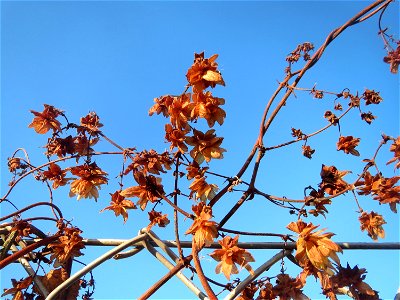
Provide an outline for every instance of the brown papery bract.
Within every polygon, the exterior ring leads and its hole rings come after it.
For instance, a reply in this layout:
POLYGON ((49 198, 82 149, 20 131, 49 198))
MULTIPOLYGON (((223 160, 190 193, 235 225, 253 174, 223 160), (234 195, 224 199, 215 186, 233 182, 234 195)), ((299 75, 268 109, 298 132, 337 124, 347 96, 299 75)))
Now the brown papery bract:
POLYGON ((223 138, 221 137, 217 137, 215 134, 215 130, 211 129, 204 133, 195 129, 193 131, 194 135, 186 138, 186 143, 194 147, 190 153, 191 157, 200 165, 203 161, 209 162, 212 158, 219 159, 223 158, 223 152, 227 151, 219 146, 222 144, 223 138))
POLYGON ((219 71, 217 70, 218 64, 215 62, 218 57, 217 53, 213 55, 209 58, 204 58, 204 52, 199 54, 195 53, 195 57, 194 62, 187 72, 186 77, 189 83, 193 88, 193 92, 197 93, 202 91, 208 87, 214 87, 218 84, 225 85, 224 81, 219 71))
POLYGON ((361 113, 361 119, 365 121, 366 123, 371 124, 374 119, 375 121, 376 117, 377 116, 375 116, 370 112, 366 112, 368 113, 361 113))
MULTIPOLYGON (((38 276, 41 281, 48 291, 51 292, 69 278, 68 273, 64 268, 54 269, 49 271, 48 273, 43 276, 38 276)), ((75 281, 67 290, 59 294, 55 299, 58 300, 74 300, 78 299, 80 287, 79 281, 75 281)), ((45 300, 41 295, 35 299, 40 300, 45 300)), ((38 289, 35 284, 34 291, 39 294, 38 289)))
POLYGON ((194 243, 196 249, 200 249, 204 246, 209 247, 216 237, 218 237, 217 223, 209 220, 212 218, 212 207, 208 206, 201 201, 198 205, 192 206, 192 209, 196 216, 196 217, 193 223, 190 227, 184 234, 193 234, 193 239, 192 243, 194 243))
POLYGON ((23 167, 23 165, 20 158, 14 157, 8 159, 8 163, 7 163, 9 171, 13 173, 14 172, 19 169, 22 169, 23 167))
POLYGON ((342 150, 343 151, 347 154, 349 154, 349 153, 353 155, 358 156, 360 155, 358 151, 354 148, 357 147, 360 141, 360 138, 355 138, 352 136, 340 136, 337 145, 337 149, 338 151, 342 150))
POLYGON ((196 199, 200 199, 202 201, 210 200, 215 197, 216 193, 218 190, 218 186, 215 184, 209 184, 205 181, 207 177, 197 175, 194 179, 194 180, 189 187, 191 191, 190 196, 191 196, 196 193, 196 199))
POLYGON ((188 130, 190 128, 188 123, 191 119, 191 94, 184 94, 173 98, 173 102, 171 104, 168 108, 168 112, 170 117, 170 123, 176 128, 184 130, 188 130))
POLYGON ((188 147, 185 143, 186 135, 189 131, 190 130, 182 130, 175 128, 170 124, 166 124, 165 127, 165 133, 166 131, 165 138, 166 140, 171 143, 170 146, 170 150, 172 150, 177 147, 180 153, 185 153, 188 151, 188 147))
POLYGON ((114 211, 116 217, 117 216, 122 215, 125 224, 128 218, 128 210, 131 209, 135 209, 137 208, 135 204, 130 200, 121 195, 120 191, 117 191, 112 194, 110 194, 111 196, 111 200, 110 205, 102 210, 100 211, 102 212, 106 210, 110 210, 114 211))
POLYGON ((302 283, 298 280, 294 278, 292 278, 287 274, 279 274, 278 276, 277 274, 276 284, 273 288, 273 294, 279 297, 279 299, 286 300, 294 299, 295 300, 307 300, 309 299, 303 292, 301 288, 303 287, 302 283))
POLYGON ((340 247, 330 239, 335 234, 331 233, 323 233, 324 229, 314 232, 312 232, 320 226, 310 223, 306 223, 299 219, 297 222, 291 222, 286 228, 299 234, 298 239, 296 242, 296 248, 297 248, 295 256, 301 267, 307 266, 309 261, 316 269, 329 273, 327 274, 333 274, 334 269, 331 260, 340 265, 339 259, 336 253, 343 251, 340 247))
POLYGON ((136 197, 140 198, 137 204, 143 211, 145 209, 149 201, 153 203, 159 199, 165 193, 163 187, 161 183, 161 178, 150 175, 146 176, 139 172, 136 172, 134 175, 135 179, 139 185, 137 186, 129 187, 123 190, 121 193, 122 196, 130 198, 131 197, 136 197))
POLYGON ((77 138, 74 138, 70 135, 65 138, 53 137, 48 139, 48 143, 44 147, 47 148, 47 152, 45 154, 48 156, 57 155, 59 158, 64 157, 69 154, 70 155, 76 154, 74 153, 76 152, 82 152, 83 154, 83 151, 77 151, 79 148, 88 148, 88 143, 86 143, 82 141, 78 141, 77 138), (78 147, 77 143, 82 143, 82 142, 86 144, 86 145, 82 147, 80 144, 78 147))
POLYGON ((316 149, 312 149, 309 145, 304 145, 302 146, 302 150, 303 156, 304 156, 310 159, 311 159, 313 154, 314 154, 315 150, 316 149))
POLYGON ((16 231, 19 239, 22 237, 26 237, 30 235, 32 230, 31 225, 31 224, 26 221, 22 220, 20 220, 15 222, 11 230, 11 232, 16 231))
POLYGON ((193 119, 202 118, 206 119, 207 123, 210 128, 214 126, 215 122, 217 122, 222 125, 226 116, 225 111, 219 106, 225 104, 225 100, 222 98, 213 97, 211 92, 207 91, 206 93, 200 92, 202 93, 194 93, 192 97, 193 101, 191 105, 191 118, 193 119))
POLYGON ((360 216, 359 219, 361 226, 360 226, 362 231, 366 230, 368 234, 374 241, 378 241, 378 237, 380 238, 384 238, 385 236, 385 232, 382 226, 382 225, 386 224, 385 219, 384 221, 383 216, 372 211, 369 214, 365 211, 363 211, 360 216))
POLYGON ((263 284, 260 290, 259 295, 256 299, 257 300, 272 300, 276 299, 276 295, 273 289, 273 286, 271 282, 267 282, 263 284))
POLYGON ((365 101, 366 106, 367 105, 374 104, 378 104, 383 101, 383 100, 379 94, 379 92, 376 92, 373 90, 366 89, 363 94, 362 96, 365 101))
POLYGON ((361 180, 358 180, 355 184, 358 190, 358 194, 362 195, 366 195, 373 194, 373 199, 378 200, 382 204, 389 204, 391 210, 396 213, 397 209, 396 205, 400 202, 400 186, 396 185, 399 180, 400 180, 400 176, 396 176, 389 178, 383 177, 380 173, 373 176, 367 171, 363 175, 361 180))
POLYGON ((400 186, 395 184, 400 180, 400 176, 393 176, 395 177, 387 178, 382 178, 378 187, 373 198, 378 201, 382 204, 389 204, 391 210, 395 213, 397 213, 397 206, 400 202, 400 186))
POLYGON ((229 281, 230 279, 230 275, 240 273, 236 265, 237 263, 240 267, 244 267, 251 273, 253 273, 252 268, 248 264, 249 262, 253 262, 255 261, 252 255, 248 251, 237 246, 239 237, 238 235, 233 238, 229 236, 226 236, 221 240, 217 242, 221 245, 221 249, 217 249, 209 255, 214 259, 219 262, 216 268, 216 273, 218 274, 222 272, 229 281))
POLYGON ((253 282, 249 284, 248 284, 237 298, 234 299, 239 300, 253 300, 254 298, 255 293, 258 291, 259 287, 257 283, 253 282))
POLYGON ((99 196, 98 189, 100 189, 100 186, 108 183, 107 173, 97 166, 98 165, 94 162, 90 164, 86 164, 70 168, 71 173, 81 178, 76 179, 71 183, 69 196, 71 197, 77 194, 77 199, 86 198, 94 198, 96 201, 99 196))
POLYGON ((19 280, 11 279, 13 287, 9 289, 4 289, 4 293, 0 296, 3 297, 7 295, 13 295, 13 300, 25 300, 23 290, 27 289, 32 283, 33 278, 31 277, 27 277, 27 278, 19 280))
POLYGON ((85 247, 82 241, 84 239, 79 235, 83 232, 79 228, 75 227, 63 227, 62 230, 62 234, 57 241, 48 245, 52 252, 51 259, 56 259, 54 265, 55 267, 62 266, 70 259, 83 255, 80 250, 84 249, 85 247))
POLYGON ((358 190, 358 194, 363 195, 368 195, 372 193, 376 193, 378 191, 380 183, 382 178, 380 174, 375 174, 377 175, 372 176, 369 171, 366 171, 362 176, 360 180, 358 180, 355 184, 358 190))
POLYGON ((158 212, 153 210, 149 212, 148 211, 150 223, 147 227, 147 230, 150 230, 154 225, 158 225, 160 227, 166 227, 170 222, 170 221, 167 214, 163 214, 160 212, 158 212))
POLYGON ((390 151, 393 152, 394 156, 394 157, 387 162, 387 164, 392 164, 390 163, 396 162, 395 167, 397 169, 399 169, 400 167, 400 136, 395 140, 394 140, 392 145, 390 147, 390 151))
POLYGON ((133 162, 129 165, 124 172, 124 176, 132 172, 133 172, 134 177, 137 172, 147 175, 150 173, 159 175, 161 173, 166 173, 166 170, 171 170, 171 165, 173 161, 168 152, 166 151, 160 154, 152 149, 148 151, 144 150, 136 154, 133 158, 133 162))
POLYGON ((199 164, 195 161, 193 161, 186 167, 187 173, 187 178, 188 180, 192 179, 196 177, 203 177, 206 171, 206 170, 210 169, 208 167, 204 167, 200 168, 199 164))
POLYGON ((364 282, 367 271, 363 268, 360 269, 357 265, 353 268, 351 268, 348 263, 346 268, 339 265, 338 268, 338 273, 331 278, 331 284, 334 289, 344 287, 348 287, 355 300, 356 299, 363 300, 380 300, 378 293, 371 288, 368 284, 364 282))
POLYGON ((390 71, 395 74, 397 74, 399 65, 400 63, 400 41, 396 49, 397 50, 389 51, 387 56, 384 57, 384 62, 390 64, 390 71))
POLYGON ((149 109, 149 114, 151 117, 154 113, 159 114, 161 114, 162 113, 164 117, 169 117, 169 108, 174 100, 174 97, 169 95, 165 95, 154 99, 155 104, 149 109))
MULTIPOLYGON (((100 140, 97 138, 89 138, 85 135, 80 135, 74 138, 75 150, 76 154, 80 156, 85 156, 89 155, 94 151, 92 147, 100 140)), ((79 156, 77 159, 78 160, 79 156)))
POLYGON ((342 177, 343 177, 350 172, 348 171, 340 171, 334 166, 330 166, 322 165, 322 168, 320 174, 322 181, 319 185, 322 190, 330 195, 335 195, 340 192, 344 190, 349 186, 348 183, 343 180, 342 177))
POLYGON ((32 123, 30 123, 28 127, 30 128, 34 128, 35 131, 40 134, 44 134, 48 132, 49 130, 53 130, 53 133, 60 132, 61 132, 61 123, 57 120, 56 119, 62 112, 53 106, 45 104, 44 103, 44 108, 43 112, 38 112, 31 110, 31 113, 35 115, 34 119, 33 119, 32 123))
POLYGON ((89 114, 84 117, 81 118, 80 123, 81 126, 77 128, 78 135, 79 134, 85 134, 85 132, 89 133, 89 135, 94 136, 96 136, 101 132, 99 128, 100 128, 104 125, 100 123, 100 120, 98 116, 95 112, 90 112, 89 114))
POLYGON ((324 118, 326 118, 332 125, 336 126, 339 122, 339 120, 335 114, 334 114, 330 111, 326 111, 324 114, 324 118))
POLYGON ((52 187, 56 190, 59 186, 63 186, 67 184, 72 178, 67 178, 65 177, 67 172, 67 170, 62 170, 60 166, 54 163, 51 163, 48 168, 48 170, 43 172, 43 176, 47 179, 53 182, 52 187))
POLYGON ((302 129, 299 129, 291 128, 292 133, 290 134, 294 137, 299 138, 297 139, 301 139, 305 136, 301 130, 302 129))

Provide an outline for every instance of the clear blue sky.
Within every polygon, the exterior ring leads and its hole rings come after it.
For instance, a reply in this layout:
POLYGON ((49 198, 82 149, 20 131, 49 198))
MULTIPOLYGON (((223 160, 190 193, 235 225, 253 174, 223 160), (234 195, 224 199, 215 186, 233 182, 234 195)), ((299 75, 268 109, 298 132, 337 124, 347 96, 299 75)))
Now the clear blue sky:
MULTIPOLYGON (((310 41, 318 47, 331 30, 339 26, 369 3, 362 1, 325 1, 193 2, 149 2, 1 1, 1 195, 5 193, 9 177, 6 171, 6 160, 18 147, 25 147, 33 163, 39 165, 45 161, 43 146, 48 140, 27 127, 32 118, 29 109, 41 111, 43 103, 51 104, 65 111, 71 121, 77 122, 90 111, 96 111, 104 125, 104 133, 125 147, 162 151, 169 146, 164 141, 164 118, 147 115, 148 110, 153 104, 153 98, 166 94, 180 94, 184 89, 186 72, 193 60, 194 52, 206 51, 206 57, 219 53, 218 63, 227 86, 215 89, 212 94, 226 99, 227 119, 222 127, 216 126, 217 133, 225 138, 222 146, 228 150, 223 161, 212 161, 209 169, 231 176, 237 172, 257 137, 260 119, 267 100, 284 76, 285 58, 299 43, 310 41)), ((256 187, 270 194, 302 199, 304 186, 318 185, 321 164, 336 165, 340 170, 353 169, 356 173, 349 176, 349 181, 362 171, 361 159, 371 157, 382 132, 396 137, 399 133, 399 76, 390 74, 388 65, 382 62, 385 52, 378 33, 377 17, 347 31, 328 48, 321 61, 306 76, 299 86, 310 88, 317 82, 317 88, 340 92, 344 87, 362 93, 365 88, 379 90, 384 101, 381 105, 368 108, 379 118, 370 126, 360 120, 356 110, 342 125, 342 134, 361 137, 360 158, 336 152, 337 129, 333 128, 324 137, 312 139, 308 144, 318 150, 311 161, 301 156, 301 145, 296 144, 283 150, 269 153, 263 162, 256 187)), ((121 158, 96 159, 97 163, 110 173, 110 183, 102 192, 98 201, 69 199, 67 188, 55 191, 55 203, 61 207, 66 217, 83 230, 86 238, 128 238, 136 235, 139 229, 147 225, 147 213, 132 211, 126 224, 110 212, 98 213, 110 203, 108 194, 118 188, 114 178, 119 172, 121 158)), ((95 299, 131 298, 138 296, 168 271, 149 254, 142 252, 136 256, 116 263, 110 261, 94 271, 96 283, 95 299)), ((301 128, 305 132, 311 132, 325 125, 324 111, 333 108, 333 98, 315 100, 306 93, 297 92, 297 98, 291 98, 266 137, 267 146, 290 140, 290 127, 301 128)), ((399 285, 399 254, 395 251, 346 251, 340 256, 342 263, 368 268, 367 282, 385 299, 392 299, 399 285)), ((257 198, 247 204, 225 226, 244 230, 288 233, 284 226, 297 218, 257 198)), ((336 233, 335 241, 371 241, 359 228, 357 208, 351 194, 334 201, 327 219, 310 217, 309 220, 336 233)), ((20 208, 34 201, 47 201, 44 185, 28 180, 11 194, 10 199, 20 208)), ((387 242, 399 240, 399 218, 389 208, 367 198, 360 198, 364 210, 374 210, 383 215, 388 223, 385 227, 387 242)), ((194 298, 179 280, 172 280, 154 295, 159 299, 194 298)), ((397 2, 388 12, 384 22, 398 38, 399 6, 397 2)), ((10 287, 10 277, 25 276, 16 264, 1 272, 1 288, 10 287)), ((217 220, 224 215, 224 208, 232 206, 240 195, 231 194, 214 211, 217 220)), ((88 248, 81 260, 88 263, 107 249, 88 248)), ((255 268, 275 253, 257 250, 252 252, 256 259, 255 268)), ((318 286, 311 284, 304 292, 313 299, 323 299, 318 286)), ((393 166, 384 167, 384 163, 392 157, 386 149, 380 156, 387 177, 394 175, 393 166)), ((173 239, 173 224, 165 229, 154 229, 162 238, 173 239)), ((211 275, 215 264, 204 250, 204 265, 211 275)), ((287 262, 288 271, 295 277, 300 270, 287 262)), ((44 231, 55 231, 53 224, 43 223, 44 231)), ((10 213, 11 207, 1 204, 1 214, 10 213)), ((191 222, 182 220, 182 234, 191 222)), ((265 276, 273 276, 280 271, 277 267, 265 276)), ((101 143, 101 150, 111 150, 110 146, 101 143)), ((212 275, 217 280, 225 281, 222 275, 212 275)), ((172 217, 171 211, 164 205, 163 210, 172 217)), ((222 187, 223 182, 215 177, 215 183, 222 187)), ((247 275, 245 270, 240 273, 241 279, 247 275)), ((171 183, 170 174, 163 181, 171 183)), ((49 211, 37 209, 48 216, 49 211)))

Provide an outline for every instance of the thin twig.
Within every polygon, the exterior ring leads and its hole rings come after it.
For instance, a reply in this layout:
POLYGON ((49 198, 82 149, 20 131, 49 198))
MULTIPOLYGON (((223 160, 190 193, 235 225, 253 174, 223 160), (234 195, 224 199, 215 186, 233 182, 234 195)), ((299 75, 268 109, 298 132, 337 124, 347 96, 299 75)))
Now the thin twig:
POLYGON ((151 287, 142 295, 137 299, 139 300, 143 300, 147 299, 151 296, 161 287, 180 271, 191 261, 192 257, 191 255, 187 257, 186 257, 180 261, 166 274, 161 278, 151 287))
POLYGON ((23 212, 38 206, 45 205, 49 206, 55 209, 59 215, 59 218, 62 219, 63 217, 61 210, 55 204, 47 202, 37 202, 17 211, 5 216, 0 218, 0 222, 12 217, 20 214, 23 212))
POLYGON ((61 234, 58 234, 51 236, 34 243, 27 246, 27 247, 20 250, 7 257, 1 261, 0 262, 0 270, 2 269, 11 263, 17 260, 27 254, 42 246, 44 246, 48 244, 57 239, 60 235, 61 234))
MULTIPOLYGON (((180 245, 179 230, 178 216, 178 212, 176 208, 174 208, 174 223, 175 239, 178 247, 178 251, 180 259, 183 260, 183 253, 182 249, 180 245)), ((175 167, 175 173, 174 190, 175 188, 174 197, 174 204, 177 208, 178 206, 178 193, 179 185, 178 187, 179 177, 179 168, 180 154, 177 154, 176 158, 175 167)))

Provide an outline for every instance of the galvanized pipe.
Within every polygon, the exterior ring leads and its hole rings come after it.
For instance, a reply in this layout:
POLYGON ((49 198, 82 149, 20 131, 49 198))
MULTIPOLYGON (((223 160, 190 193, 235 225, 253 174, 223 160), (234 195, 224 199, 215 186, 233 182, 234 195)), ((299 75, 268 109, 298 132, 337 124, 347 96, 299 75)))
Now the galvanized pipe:
MULTIPOLYGON (((373 243, 365 242, 336 242, 342 249, 347 250, 400 250, 400 243, 398 242, 373 243)), ((280 242, 238 242, 238 247, 245 249, 261 249, 275 249, 279 250, 286 249, 296 249, 296 243, 292 242, 286 242, 288 243, 280 242)), ((127 240, 121 239, 83 239, 83 244, 91 246, 116 246, 122 243, 127 240)), ((176 248, 177 246, 176 242, 172 240, 161 240, 164 245, 171 248, 176 248)), ((180 243, 182 248, 192 248, 192 241, 181 241, 180 243)), ((209 246, 204 249, 217 249, 221 248, 219 243, 214 242, 209 246)), ((157 246, 155 242, 150 241, 150 245, 157 246)))
MULTIPOLYGON (((200 299, 204 299, 204 300, 208 299, 206 295, 196 286, 180 271, 175 275, 200 299)), ((174 268, 173 264, 170 262, 147 241, 144 241, 143 244, 150 253, 154 256, 163 264, 170 270, 174 268)))
POLYGON ((240 292, 244 290, 244 288, 265 271, 267 270, 273 265, 292 252, 291 250, 282 250, 270 259, 255 270, 253 274, 250 275, 245 279, 223 299, 226 300, 231 300, 235 298, 240 292))
POLYGON ((50 293, 46 300, 52 300, 57 298, 60 293, 71 285, 80 278, 92 270, 99 265, 103 263, 115 255, 123 250, 144 240, 147 236, 147 234, 141 234, 129 240, 127 240, 116 247, 112 249, 96 259, 74 274, 55 289, 50 293))
MULTIPOLYGON (((22 257, 18 259, 19 262, 30 276, 32 277, 34 282, 39 290, 43 297, 48 297, 49 293, 46 288, 36 274, 35 270, 32 267, 27 260, 23 257, 22 257)), ((10 245, 12 246, 10 247, 13 252, 17 252, 18 248, 14 245, 10 245)), ((5 240, 5 236, 1 233, 1 237, 4 241, 5 240)), ((22 248, 24 246, 22 242, 20 242, 22 248)))

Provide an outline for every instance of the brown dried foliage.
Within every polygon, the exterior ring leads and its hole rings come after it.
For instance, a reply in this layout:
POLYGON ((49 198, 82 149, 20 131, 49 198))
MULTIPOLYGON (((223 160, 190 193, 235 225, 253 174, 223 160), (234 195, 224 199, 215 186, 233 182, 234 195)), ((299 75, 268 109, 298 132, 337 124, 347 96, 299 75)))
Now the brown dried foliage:
MULTIPOLYGON (((305 300, 310 299, 303 293, 302 289, 303 285, 298 279, 292 278, 287 274, 277 274, 276 285, 272 289, 272 294, 282 300, 288 300, 292 299, 297 300, 305 300)), ((261 299, 263 298, 258 298, 261 299)))
POLYGON ((86 132, 90 135, 92 136, 96 136, 101 132, 99 128, 100 128, 104 125, 100 123, 100 119, 98 116, 95 112, 90 112, 89 114, 84 117, 83 116, 80 120, 80 125, 77 129, 78 134, 84 135, 86 132))
POLYGON ((14 279, 11 280, 12 282, 13 287, 8 289, 4 289, 4 293, 1 295, 2 297, 8 295, 13 295, 13 296, 12 300, 23 300, 27 299, 25 298, 23 290, 25 290, 31 285, 33 277, 27 277, 18 281, 14 279))
POLYGON ((84 254, 80 251, 85 248, 85 247, 82 241, 83 239, 80 234, 83 232, 79 228, 75 227, 62 227, 61 234, 57 241, 48 245, 48 247, 52 250, 51 259, 55 259, 54 265, 55 267, 62 266, 66 264, 68 260, 82 255, 84 254))
MULTIPOLYGON (((68 273, 64 268, 59 268, 57 269, 53 269, 43 276, 38 276, 47 290, 50 292, 57 288, 60 285, 69 278, 68 273)), ((55 299, 58 300, 74 300, 78 299, 80 287, 80 281, 75 281, 72 285, 63 292, 58 295, 55 299)), ((46 298, 39 296, 35 299, 39 300, 43 300, 46 298)), ((38 294, 38 290, 35 284, 34 290, 38 294)))
POLYGON ((217 227, 217 223, 209 220, 212 218, 212 207, 208 206, 201 201, 199 204, 192 206, 192 209, 196 216, 196 217, 193 223, 190 227, 186 232, 186 234, 193 234, 193 242, 196 248, 200 249, 205 246, 206 247, 210 246, 211 244, 218 235, 217 227))
POLYGON ((233 238, 229 236, 226 236, 221 240, 217 242, 221 245, 221 249, 214 250, 210 255, 212 258, 219 262, 215 270, 217 274, 222 272, 229 281, 230 279, 230 275, 240 273, 236 265, 236 264, 247 269, 250 273, 254 273, 252 269, 248 263, 255 261, 252 255, 248 251, 237 246, 239 237, 238 235, 233 238))
POLYGON ((376 92, 373 90, 366 89, 363 94, 362 97, 365 101, 366 106, 367 105, 374 104, 378 104, 383 101, 383 100, 379 94, 379 92, 376 92))
POLYGON ((170 221, 167 214, 163 214, 160 212, 158 212, 153 210, 149 212, 148 211, 150 223, 147 227, 148 231, 149 230, 154 226, 156 225, 159 227, 166 227, 170 222, 170 221))
POLYGON ((374 241, 378 241, 378 237, 380 238, 384 238, 385 236, 385 232, 382 226, 382 225, 386 224, 385 219, 384 221, 383 216, 372 211, 368 213, 364 211, 360 214, 359 220, 361 224, 361 229, 362 231, 366 230, 368 234, 374 241))
POLYGON ((368 171, 363 174, 362 179, 358 180, 355 185, 359 191, 357 192, 361 195, 366 195, 373 194, 373 199, 378 200, 382 204, 389 204, 391 210, 396 213, 397 209, 396 204, 400 203, 400 186, 396 186, 397 182, 400 180, 400 176, 396 176, 389 178, 384 178, 381 174, 377 174, 373 177, 368 171))
POLYGON ((167 151, 160 154, 155 151, 152 149, 148 151, 144 150, 136 154, 133 158, 133 162, 128 166, 124 172, 124 176, 131 172, 133 172, 134 177, 136 173, 141 173, 144 175, 148 175, 148 173, 159 175, 161 173, 166 173, 166 170, 171 170, 171 165, 173 161, 170 156, 170 155, 167 151))
POLYGON ((322 181, 319 185, 319 186, 324 192, 329 194, 330 195, 335 195, 347 189, 349 184, 342 179, 345 175, 349 173, 349 171, 340 171, 334 166, 330 166, 322 165, 321 173, 320 174, 322 181))
POLYGON ((387 162, 387 164, 392 164, 390 163, 396 162, 395 167, 397 169, 399 169, 400 167, 400 137, 396 137, 398 138, 394 140, 392 145, 390 147, 390 151, 393 152, 394 157, 387 162))
POLYGON ((42 112, 38 112, 31 110, 31 113, 35 116, 32 122, 28 127, 33 128, 36 132, 40 134, 46 134, 49 130, 53 130, 53 133, 60 132, 61 130, 61 124, 56 118, 63 112, 50 105, 44 104, 44 109, 42 112))
POLYGON ((359 138, 355 138, 352 136, 340 136, 339 140, 337 144, 337 149, 338 151, 342 150, 343 151, 347 154, 349 154, 349 153, 356 156, 358 156, 361 154, 354 148, 357 147, 360 141, 360 139, 359 138))
POLYGON ((314 232, 313 231, 320 226, 316 226, 311 223, 308 224, 299 219, 297 222, 293 222, 288 225, 287 228, 299 234, 296 244, 296 254, 295 256, 300 265, 304 267, 310 262, 315 268, 329 274, 333 274, 334 268, 331 261, 340 264, 337 252, 342 252, 340 247, 330 239, 335 234, 331 233, 323 233, 324 229, 314 232))
POLYGON ((52 188, 56 189, 61 186, 65 186, 72 178, 66 178, 67 170, 62 170, 60 166, 54 163, 51 163, 48 168, 48 170, 43 172, 43 176, 48 180, 53 181, 52 188))
POLYGON ((194 179, 189 188, 191 191, 190 196, 191 198, 194 194, 196 199, 200 199, 202 201, 210 200, 214 198, 218 190, 218 186, 215 184, 209 184, 205 181, 207 177, 197 175, 194 179))
MULTIPOLYGON (((225 104, 225 99, 213 96, 207 89, 225 84, 217 63, 217 53, 206 59, 203 53, 195 53, 194 61, 186 73, 188 83, 184 92, 179 95, 165 95, 154 99, 154 104, 149 110, 149 115, 161 114, 170 121, 165 126, 165 140, 170 143, 169 150, 161 154, 153 150, 137 152, 135 148, 123 148, 108 139, 101 131, 103 125, 95 111, 81 117, 79 125, 69 123, 63 128, 57 117, 65 116, 62 111, 46 103, 42 112, 31 111, 35 119, 28 125, 41 135, 53 131, 45 147, 48 158, 54 155, 67 161, 69 155, 73 156, 78 164, 80 157, 84 157, 85 163, 63 169, 54 162, 49 163, 46 171, 39 167, 34 177, 40 180, 51 180, 53 190, 70 183, 70 197, 98 199, 101 186, 108 183, 107 173, 90 161, 96 154, 92 148, 102 137, 123 152, 124 163, 120 176, 120 189, 112 194, 110 205, 102 210, 112 210, 117 218, 120 214, 126 223, 129 209, 136 209, 136 205, 127 198, 138 197, 137 205, 144 211, 149 202, 158 205, 163 200, 185 216, 194 219, 186 234, 192 234, 194 254, 211 244, 218 236, 218 223, 212 220, 212 204, 218 190, 217 184, 209 184, 205 175, 209 167, 199 167, 202 163, 221 158, 226 150, 221 147, 223 138, 217 136, 213 128, 204 132, 194 127, 200 119, 204 119, 209 129, 223 124, 227 113, 220 107, 225 104), (175 163, 175 191, 166 195, 160 177, 153 176, 169 171, 175 163), (192 206, 194 216, 183 211, 177 204, 178 196, 195 198, 196 204, 192 206), (182 194, 177 183, 185 174, 178 169, 186 165, 186 178, 192 181, 188 187, 190 195, 182 194), (138 185, 124 188, 123 177, 131 172, 138 185), (63 132, 76 128, 76 135, 61 136, 63 132), (67 172, 71 173, 76 178, 67 178, 67 172), (174 197, 174 204, 166 197, 174 197), (125 168, 125 163, 128 159, 130 164, 125 168)), ((242 292, 238 299, 252 299, 259 289, 258 299, 307 299, 302 290, 308 276, 312 275, 320 280, 324 295, 334 300, 341 287, 348 287, 355 299, 378 299, 378 294, 365 282, 365 269, 342 267, 337 254, 342 249, 331 240, 333 233, 316 230, 320 226, 300 220, 290 223, 286 228, 298 234, 295 257, 303 270, 296 279, 286 274, 278 274, 275 285, 264 281, 250 283, 242 292)), ((353 186, 342 178, 351 171, 340 171, 334 166, 323 166, 320 173, 321 179, 318 190, 313 189, 304 200, 304 206, 297 211, 307 217, 305 206, 312 206, 308 213, 315 216, 328 214, 326 206, 332 203, 331 199, 355 187, 360 195, 370 195, 382 204, 389 204, 392 211, 396 212, 400 197, 399 176, 387 178, 381 174, 371 175, 367 169, 377 163, 373 159, 367 160, 365 169, 353 186)), ((55 267, 62 267, 50 271, 43 276, 38 276, 50 292, 68 278, 67 268, 72 259, 82 255, 83 244, 80 229, 69 224, 65 226, 62 216, 58 223, 57 239, 46 247, 55 267)), ((222 246, 209 255, 218 262, 216 273, 222 273, 229 281, 231 275, 239 272, 238 265, 253 273, 249 263, 254 261, 253 255, 238 246, 239 236, 226 236, 217 242, 222 246)), ((360 103, 363 99, 366 105, 379 104, 383 100, 377 91, 366 89, 361 96, 352 93, 346 88, 340 94, 314 89, 307 89, 317 99, 327 98, 331 94, 348 101, 349 109, 359 108, 362 120, 370 124, 376 117, 370 112, 361 112, 360 103)), ((368 213, 360 208, 361 213, 359 219, 362 231, 366 231, 373 240, 384 237, 385 233, 382 226, 386 223, 382 216, 372 211, 368 213)), ((308 42, 300 45, 285 58, 290 65, 286 68, 287 80, 277 91, 286 88, 293 93, 297 83, 290 87, 288 83, 292 76, 291 66, 301 58, 309 62, 314 46, 308 42)), ((13 295, 13 299, 24 299, 28 287, 32 285, 32 278, 28 277, 20 281, 12 280, 13 288, 5 290, 4 295, 13 295)), ((358 157, 360 153, 355 149, 361 140, 351 136, 340 136, 336 149, 358 157)), ((154 206, 149 213, 148 231, 154 226, 165 227, 170 223, 167 214, 156 211, 154 206)), ((8 168, 16 177, 17 170, 34 169, 28 159, 13 157, 8 160, 8 168)), ((393 140, 390 150, 395 156, 386 163, 395 163, 395 169, 400 168, 400 136, 396 139, 384 135, 384 143, 393 140)), ((32 235, 32 228, 28 222, 22 220, 13 222, 12 231, 17 233, 18 239, 32 235)), ((397 73, 399 62, 399 45, 396 50, 390 51, 384 59, 393 73, 397 73)), ((57 299, 77 299, 79 290, 78 281, 57 299)), ((305 135, 300 129, 291 128, 295 140, 284 145, 307 139, 316 134, 305 135)), ((338 118, 332 111, 326 111, 324 116, 330 124, 336 126, 347 111, 338 118)), ((259 155, 253 172, 252 181, 247 192, 254 196, 254 183, 259 162, 264 155, 259 155)), ((241 178, 221 176, 228 179, 230 185, 221 192, 233 191, 233 186, 243 182, 241 178)), ((315 150, 304 144, 302 150, 305 157, 311 158, 315 150)), ((201 268, 195 267, 203 284, 205 279, 201 275, 201 268)), ((340 111, 344 108, 335 100, 335 109, 340 111)), ((265 132, 261 131, 257 141, 261 142, 265 132)), ((261 154, 267 150, 259 143, 261 154)), ((32 291, 37 294, 37 286, 32 291)), ((180 229, 175 225, 176 232, 180 229)))
POLYGON ((102 187, 100 186, 108 183, 107 173, 97 166, 98 165, 94 162, 90 164, 86 164, 70 168, 70 172, 74 175, 80 178, 76 179, 71 183, 69 196, 72 197, 76 195, 78 200, 82 198, 94 198, 96 201, 99 196, 98 190, 102 187))
POLYGON ((390 51, 389 51, 387 56, 384 57, 384 62, 390 64, 390 71, 395 74, 398 72, 398 68, 400 63, 400 43, 398 43, 396 50, 390 51))
POLYGON ((204 58, 204 52, 197 54, 196 52, 195 55, 194 62, 187 72, 186 76, 189 83, 193 88, 193 92, 200 92, 209 87, 214 87, 218 84, 225 85, 224 81, 220 73, 217 69, 218 65, 216 61, 219 55, 215 54, 209 58, 204 58))
POLYGON ((347 287, 353 298, 357 300, 378 300, 379 296, 377 292, 372 289, 368 284, 364 282, 366 270, 362 268, 361 269, 356 266, 353 268, 351 268, 348 263, 346 268, 339 265, 338 268, 338 273, 329 278, 325 278, 323 293, 330 297, 330 299, 337 299, 335 294, 339 292, 339 288, 347 287))
POLYGON ((361 113, 361 119, 368 123, 369 124, 370 124, 376 119, 376 115, 375 117, 371 112, 366 112, 368 113, 361 113))
POLYGON ((137 204, 143 211, 149 202, 153 203, 160 199, 165 193, 163 187, 161 183, 161 177, 156 177, 152 175, 145 176, 143 173, 137 172, 134 176, 136 181, 139 185, 137 186, 129 187, 123 190, 120 194, 124 197, 130 198, 135 197, 139 198, 137 204))
POLYGON ((100 212, 102 212, 106 210, 110 210, 114 211, 116 217, 117 216, 122 215, 125 224, 128 218, 128 210, 137 208, 136 206, 131 200, 127 199, 123 196, 122 196, 120 191, 117 191, 112 194, 109 195, 111 195, 111 199, 110 206, 109 206, 105 208, 100 212))
POLYGON ((222 143, 223 139, 222 137, 217 137, 214 129, 209 130, 205 133, 204 133, 195 129, 193 131, 194 135, 186 138, 186 143, 194 147, 190 152, 191 157, 198 163, 200 164, 204 161, 209 162, 212 158, 217 159, 223 159, 223 154, 226 150, 220 147, 222 143))

